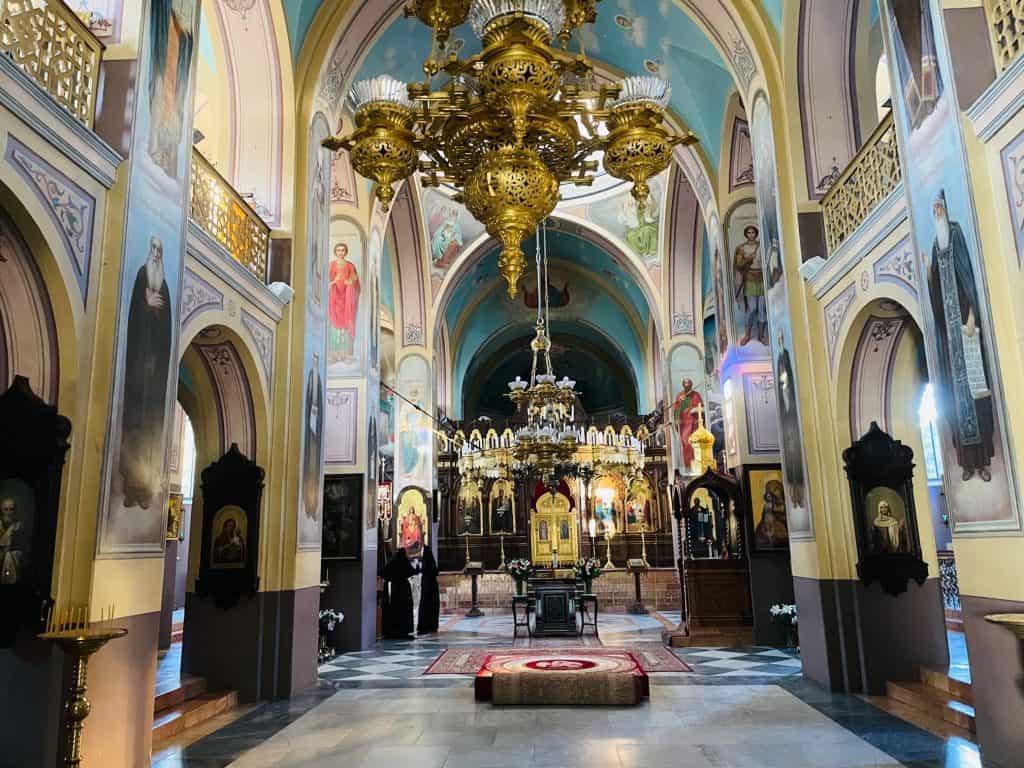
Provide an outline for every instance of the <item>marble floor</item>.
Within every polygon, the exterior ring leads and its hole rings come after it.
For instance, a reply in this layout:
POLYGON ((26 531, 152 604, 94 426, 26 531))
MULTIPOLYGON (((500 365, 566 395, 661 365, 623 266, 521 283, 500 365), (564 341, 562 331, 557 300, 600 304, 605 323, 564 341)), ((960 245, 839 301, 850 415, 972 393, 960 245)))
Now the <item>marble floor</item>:
MULTIPOLYGON (((317 768, 494 768, 531 766, 592 768, 672 765, 697 768, 981 768, 975 745, 958 739, 942 739, 891 716, 855 696, 833 694, 802 678, 796 654, 767 648, 678 650, 694 672, 653 674, 651 700, 636 708, 502 708, 474 701, 471 679, 462 675, 425 676, 421 673, 443 648, 458 646, 504 647, 511 644, 510 617, 496 616, 473 620, 444 616, 439 634, 404 643, 382 642, 370 651, 343 655, 322 666, 318 685, 294 699, 264 704, 186 746, 166 748, 153 755, 156 768, 317 768)), ((601 639, 605 645, 620 646, 657 642, 662 628, 679 619, 666 613, 646 616, 613 615, 602 618, 601 639)))

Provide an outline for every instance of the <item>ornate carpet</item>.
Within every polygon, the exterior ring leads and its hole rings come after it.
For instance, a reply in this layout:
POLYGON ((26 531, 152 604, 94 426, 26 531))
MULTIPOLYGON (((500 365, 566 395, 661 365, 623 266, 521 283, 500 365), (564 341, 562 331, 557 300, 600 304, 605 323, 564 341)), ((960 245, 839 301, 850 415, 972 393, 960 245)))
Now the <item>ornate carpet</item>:
POLYGON ((649 696, 649 678, 637 658, 630 651, 609 649, 537 650, 525 651, 498 651, 487 656, 473 681, 477 701, 490 701, 496 705, 588 705, 621 706, 636 705, 649 696))
MULTIPOLYGON (((477 675, 488 656, 499 655, 536 658, 539 651, 557 651, 557 655, 621 655, 626 650, 598 647, 582 647, 577 640, 573 645, 549 644, 551 640, 544 640, 543 645, 526 648, 450 648, 441 653, 424 671, 424 675, 456 674, 477 675)), ((691 667, 661 645, 652 643, 650 648, 635 646, 628 649, 645 671, 650 673, 671 672, 694 672, 691 667)), ((534 638, 534 643, 540 642, 534 638)))

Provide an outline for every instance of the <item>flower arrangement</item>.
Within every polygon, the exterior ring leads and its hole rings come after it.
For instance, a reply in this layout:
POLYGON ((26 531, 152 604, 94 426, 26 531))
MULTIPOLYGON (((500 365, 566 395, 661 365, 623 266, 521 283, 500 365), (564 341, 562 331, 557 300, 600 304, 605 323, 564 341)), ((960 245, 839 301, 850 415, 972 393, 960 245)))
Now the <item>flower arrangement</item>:
POLYGON ((770 611, 773 622, 782 624, 785 629, 787 638, 787 645, 795 648, 798 644, 798 614, 796 604, 775 604, 770 607, 770 611))
POLYGON ((334 630, 336 626, 344 620, 344 613, 332 609, 321 609, 319 612, 318 655, 318 662, 323 663, 329 660, 335 656, 335 650, 328 643, 328 634, 334 630))
POLYGON ((532 576, 534 572, 534 568, 532 564, 528 559, 522 558, 516 558, 507 562, 506 567, 506 572, 512 577, 515 582, 518 595, 522 593, 523 583, 532 576))
POLYGON ((574 566, 574 571, 577 579, 584 581, 587 594, 592 593, 592 581, 602 574, 602 564, 599 558, 580 558, 574 566))

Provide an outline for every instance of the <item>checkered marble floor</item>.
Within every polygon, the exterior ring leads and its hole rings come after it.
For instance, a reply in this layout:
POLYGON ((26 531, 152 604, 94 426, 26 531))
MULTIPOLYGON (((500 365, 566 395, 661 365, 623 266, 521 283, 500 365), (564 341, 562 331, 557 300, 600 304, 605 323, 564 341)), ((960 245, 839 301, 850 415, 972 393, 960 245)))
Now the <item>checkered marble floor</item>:
MULTIPOLYGON (((469 684, 468 677, 461 675, 423 675, 424 671, 441 652, 450 647, 512 647, 512 618, 508 614, 469 619, 455 615, 442 616, 440 633, 408 641, 384 641, 365 651, 341 654, 320 667, 320 679, 335 688, 419 687, 444 687, 469 684)), ((703 677, 772 679, 800 675, 801 663, 795 652, 781 649, 753 646, 740 648, 691 647, 671 650, 693 668, 693 674, 703 677)), ((604 646, 623 647, 651 643, 660 644, 661 629, 678 624, 678 613, 665 612, 638 616, 626 614, 605 614, 600 617, 600 636, 604 646)), ((680 673, 658 673, 659 677, 676 676, 680 673)), ((528 643, 522 636, 516 646, 528 643)))
POLYGON ((801 661, 795 650, 790 650, 757 646, 734 648, 692 647, 672 650, 691 666, 696 674, 720 677, 787 677, 801 674, 801 661))

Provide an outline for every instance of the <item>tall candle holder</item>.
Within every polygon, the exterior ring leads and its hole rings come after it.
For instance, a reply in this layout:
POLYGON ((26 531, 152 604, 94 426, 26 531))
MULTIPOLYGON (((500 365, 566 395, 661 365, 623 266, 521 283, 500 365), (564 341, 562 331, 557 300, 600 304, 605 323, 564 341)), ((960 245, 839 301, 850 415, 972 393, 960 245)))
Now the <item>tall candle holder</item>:
POLYGON ((610 570, 614 570, 616 567, 612 561, 611 552, 611 541, 615 533, 615 526, 613 521, 608 521, 605 525, 604 534, 606 541, 606 562, 603 569, 610 570))
POLYGON ((501 562, 500 567, 503 571, 506 567, 506 556, 504 548, 504 543, 505 533, 499 533, 500 545, 500 550, 501 562))
POLYGON ((113 626, 114 605, 106 607, 99 622, 89 622, 89 605, 68 605, 61 608, 52 607, 46 623, 46 631, 37 637, 56 644, 72 661, 71 677, 65 709, 66 713, 64 732, 65 748, 63 765, 69 768, 78 768, 81 764, 81 744, 84 722, 91 710, 91 705, 87 697, 87 669, 89 659, 109 641, 127 635, 127 629, 113 626))

